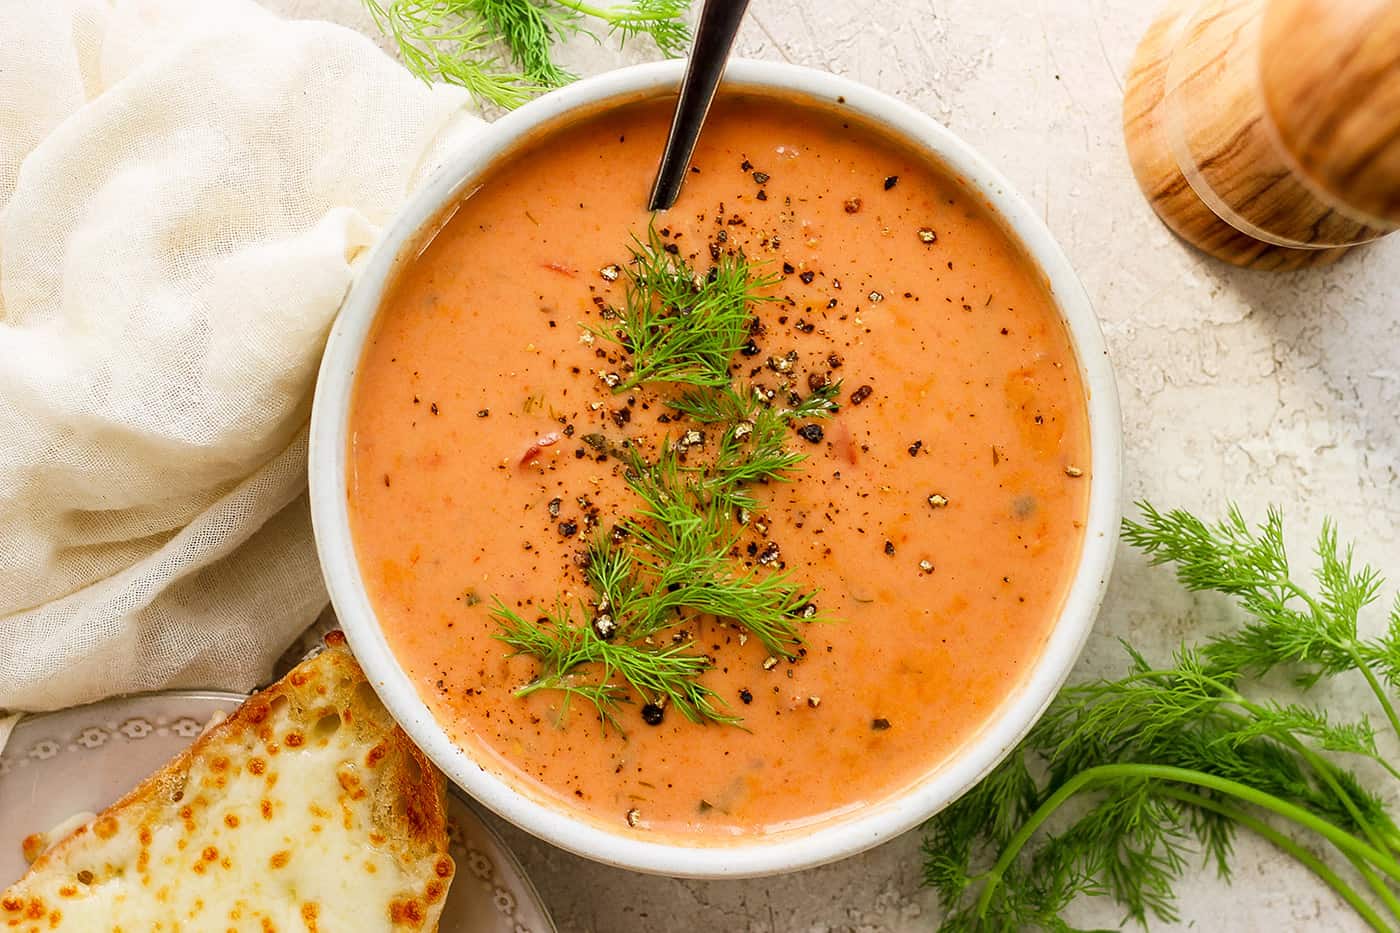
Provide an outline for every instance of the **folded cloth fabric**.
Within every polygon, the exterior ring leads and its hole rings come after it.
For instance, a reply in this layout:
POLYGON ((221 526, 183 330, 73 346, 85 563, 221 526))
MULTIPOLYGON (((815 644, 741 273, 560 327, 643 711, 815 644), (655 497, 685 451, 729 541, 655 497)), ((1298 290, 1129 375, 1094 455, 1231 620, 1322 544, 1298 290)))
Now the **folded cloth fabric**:
POLYGON ((245 690, 270 674, 275 659, 327 604, 312 542, 305 488, 306 429, 315 374, 325 336, 361 260, 398 207, 448 150, 481 128, 460 89, 422 85, 363 36, 327 23, 283 21, 246 0, 0 0, 0 709, 38 711, 126 692, 193 685, 245 690))

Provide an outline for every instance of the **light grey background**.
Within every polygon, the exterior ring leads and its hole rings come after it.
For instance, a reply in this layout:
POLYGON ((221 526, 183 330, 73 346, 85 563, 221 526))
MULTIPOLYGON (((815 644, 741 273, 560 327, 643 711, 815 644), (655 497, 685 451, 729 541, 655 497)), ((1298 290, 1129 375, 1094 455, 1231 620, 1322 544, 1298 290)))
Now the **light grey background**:
MULTIPOLYGON (((1331 269, 1290 274, 1250 273, 1216 263, 1180 244, 1157 222, 1133 181, 1120 133, 1121 85, 1133 51, 1157 4, 1148 0, 755 0, 739 42, 739 54, 830 69, 900 97, 949 126, 995 163, 1036 207, 1073 261, 1102 320, 1123 395, 1127 496, 1217 514, 1231 500, 1256 517, 1272 502, 1285 506, 1299 563, 1308 567, 1307 543, 1324 516, 1333 515, 1364 558, 1400 578, 1400 548, 1395 525, 1400 432, 1400 236, 1355 254, 1331 269)), ((915 931, 936 927, 936 906, 920 886, 917 832, 840 864, 785 877, 741 882, 691 882, 639 876, 574 858, 507 828, 507 834, 565 931, 862 931, 915 931)), ((1153 928, 1223 931, 1330 931, 1362 928, 1314 878, 1253 838, 1242 839, 1233 887, 1203 872, 1182 883, 1181 923, 1153 928)), ((1124 550, 1101 621, 1076 672, 1080 677, 1122 669, 1116 638, 1126 637, 1156 657, 1221 621, 1222 606, 1185 597, 1168 575, 1124 550)), ((356 0, 273 0, 268 4, 288 15, 331 19, 375 33, 356 0)), ((623 52, 579 39, 566 50, 568 63, 585 75, 654 56, 642 43, 623 52)), ((1120 915, 1111 905, 1096 905, 1076 918, 1087 924, 1117 927, 1120 915)), ((1340 689, 1330 695, 1339 712, 1369 708, 1360 689, 1340 689)))

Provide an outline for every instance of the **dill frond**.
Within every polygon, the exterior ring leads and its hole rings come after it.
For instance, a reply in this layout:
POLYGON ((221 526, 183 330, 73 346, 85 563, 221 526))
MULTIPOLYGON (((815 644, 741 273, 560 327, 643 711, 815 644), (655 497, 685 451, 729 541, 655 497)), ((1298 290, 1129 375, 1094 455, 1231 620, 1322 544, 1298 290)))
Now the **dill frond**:
POLYGON ((498 36, 482 20, 466 15, 468 5, 462 0, 364 0, 366 8, 380 28, 393 39, 405 68, 425 81, 440 80, 464 87, 478 100, 509 109, 518 106, 548 87, 532 80, 523 72, 504 63, 497 54, 498 36))
POLYGON ((1312 870, 1376 930, 1392 930, 1400 919, 1400 836, 1382 798, 1333 756, 1366 759, 1400 780, 1400 772, 1378 751, 1375 730, 1365 715, 1345 722, 1316 707, 1248 696, 1258 676, 1281 665, 1294 669, 1303 688, 1322 678, 1360 672, 1395 731, 1392 703, 1381 687, 1400 628, 1393 613, 1387 634, 1366 642, 1357 637, 1357 614, 1376 599, 1381 581, 1371 568, 1357 565, 1329 522, 1318 537, 1315 593, 1291 578, 1280 513, 1273 509, 1256 529, 1233 508, 1220 523, 1208 524, 1183 511, 1161 512, 1143 504, 1141 522, 1125 522, 1125 538, 1160 563, 1173 563, 1184 586, 1232 595, 1249 617, 1237 632, 1213 639, 1200 649, 1183 648, 1157 668, 1128 645, 1129 671, 1118 680, 1097 680, 1065 688, 1022 745, 980 785, 929 823, 925 843, 925 883, 936 889, 947 913, 942 930, 1070 930, 1062 912, 1078 897, 1111 896, 1134 924, 1176 918, 1174 887, 1197 852, 1228 878, 1235 834, 1241 828, 1262 836, 1312 870), (1365 884, 1361 891, 1294 838, 1304 832, 1333 844, 1365 884))
POLYGON ((518 697, 546 689, 563 691, 566 696, 559 715, 566 716, 568 700, 576 696, 593 703, 603 724, 622 730, 617 715, 619 704, 628 701, 626 688, 612 680, 617 673, 649 703, 671 704, 691 721, 736 724, 738 720, 725 712, 715 694, 697 679, 712 665, 709 658, 693 652, 691 641, 655 646, 600 638, 592 626, 575 624, 568 609, 562 605, 550 614, 531 623, 497 599, 492 614, 502 628, 495 636, 519 653, 534 656, 541 662, 541 675, 515 692, 518 697))
POLYGON ((690 0, 641 0, 615 7, 600 7, 570 0, 362 0, 380 28, 392 38, 406 67, 425 81, 439 80, 464 87, 479 101, 510 109, 535 95, 573 81, 576 76, 559 66, 552 57, 555 45, 574 32, 591 35, 590 26, 604 27, 624 43, 647 35, 665 57, 682 55, 691 38, 684 18, 690 0), (509 57, 510 65, 502 61, 501 51, 509 57))
POLYGON ((664 57, 673 58, 682 56, 690 42, 690 30, 683 19, 690 6, 689 0, 637 0, 617 6, 601 8, 572 0, 555 0, 559 5, 606 23, 611 34, 618 36, 623 43, 645 36, 650 37, 664 57))
POLYGON ((840 383, 823 385, 804 398, 791 393, 776 405, 774 392, 731 384, 729 361, 750 336, 751 306, 772 282, 752 269, 741 253, 721 256, 703 276, 673 251, 653 228, 635 243, 626 281, 624 307, 613 312, 614 325, 593 332, 618 344, 631 358, 631 377, 619 390, 659 381, 690 386, 678 396, 662 399, 674 412, 710 429, 710 444, 696 431, 695 440, 664 442, 650 461, 634 443, 589 442, 625 463, 624 479, 637 501, 634 513, 588 544, 584 573, 594 595, 578 623, 564 607, 531 623, 498 604, 495 610, 503 641, 540 661, 540 674, 520 692, 553 689, 591 700, 605 726, 617 726, 617 702, 629 690, 651 705, 670 704, 699 721, 740 723, 699 681, 711 660, 689 653, 687 625, 710 619, 742 627, 773 656, 794 660, 804 652, 801 624, 824 621, 815 604, 816 590, 798 584, 789 571, 769 566, 778 559, 777 547, 748 567, 735 556, 749 515, 761 506, 753 489, 761 484, 791 481, 805 456, 787 447, 795 421, 827 417, 836 412, 840 383), (689 457, 692 444, 710 455, 689 457))
POLYGON ((730 361, 749 338, 752 305, 772 299, 765 291, 778 281, 773 275, 758 275, 742 252, 723 254, 704 276, 677 252, 668 252, 666 242, 653 227, 648 229, 646 241, 635 238, 626 272, 627 284, 623 306, 612 310, 616 320, 613 325, 591 329, 596 336, 614 343, 631 357, 631 375, 614 391, 621 392, 645 383, 666 382, 718 389, 730 385, 730 361))

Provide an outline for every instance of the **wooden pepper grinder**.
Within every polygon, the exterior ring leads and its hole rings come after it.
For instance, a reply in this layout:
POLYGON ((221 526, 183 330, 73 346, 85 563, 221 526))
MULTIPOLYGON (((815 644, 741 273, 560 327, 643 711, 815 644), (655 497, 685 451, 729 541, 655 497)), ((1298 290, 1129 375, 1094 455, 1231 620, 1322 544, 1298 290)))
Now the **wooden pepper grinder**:
POLYGON ((1329 263, 1351 248, 1400 228, 1400 0, 1173 0, 1145 36, 1130 67, 1124 105, 1125 140, 1137 179, 1161 219, 1181 237, 1213 256, 1241 266, 1278 270, 1329 263))

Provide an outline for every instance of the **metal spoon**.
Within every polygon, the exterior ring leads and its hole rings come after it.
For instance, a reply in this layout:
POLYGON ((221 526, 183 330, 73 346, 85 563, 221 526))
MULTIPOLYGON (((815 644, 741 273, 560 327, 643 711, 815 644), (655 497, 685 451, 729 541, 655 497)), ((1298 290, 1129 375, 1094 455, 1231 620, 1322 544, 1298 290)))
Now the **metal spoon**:
POLYGON ((694 42, 680 90, 675 114, 649 201, 649 211, 667 210, 674 205, 690 166, 690 161, 704 121, 710 108, 718 84, 723 74, 740 23, 750 0, 705 0, 700 16, 694 42))

